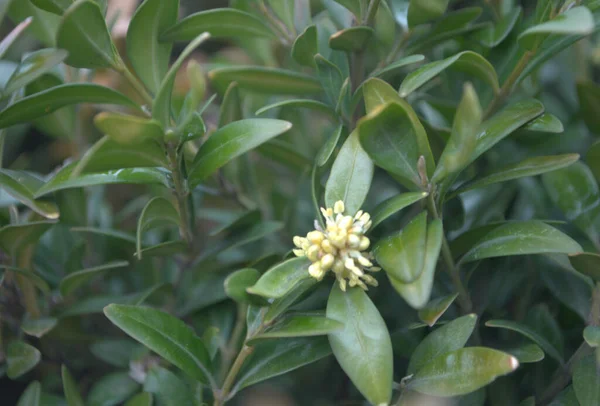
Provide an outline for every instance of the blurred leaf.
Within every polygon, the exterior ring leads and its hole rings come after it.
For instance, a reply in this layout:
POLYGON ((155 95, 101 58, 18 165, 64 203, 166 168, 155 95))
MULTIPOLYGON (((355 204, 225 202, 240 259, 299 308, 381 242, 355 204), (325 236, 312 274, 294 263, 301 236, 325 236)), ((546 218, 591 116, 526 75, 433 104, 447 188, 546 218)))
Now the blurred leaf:
POLYGON ((351 27, 337 32, 332 35, 329 40, 329 45, 332 49, 350 52, 355 52, 363 50, 375 32, 371 27, 361 26, 357 26, 355 27, 351 27))
POLYGON ((523 10, 521 6, 516 6, 507 14, 502 17, 500 21, 477 32, 475 36, 481 44, 488 48, 492 48, 497 46, 506 39, 516 25, 523 10))
POLYGON ((58 206, 54 203, 46 200, 35 200, 34 193, 43 185, 43 181, 35 176, 29 173, 21 171, 14 171, 6 169, 0 169, 0 185, 6 192, 37 213, 49 219, 57 219, 59 216, 58 206))
POLYGON ((587 164, 597 181, 600 182, 600 141, 597 141, 589 147, 585 159, 586 164, 587 164))
POLYGON ((63 389, 66 400, 68 406, 85 406, 84 402, 81 396, 77 385, 73 377, 65 365, 63 364, 61 368, 61 372, 63 385, 63 389))
POLYGON ((69 54, 65 61, 68 65, 78 68, 85 68, 92 69, 109 67, 120 68, 122 62, 111 39, 103 14, 98 4, 90 0, 79 0, 66 10, 61 20, 56 39, 57 47, 66 50, 69 54))
POLYGON ((482 80, 492 87, 495 92, 499 89, 498 79, 494 68, 483 56, 471 51, 464 51, 440 61, 431 62, 408 74, 402 83, 399 92, 401 97, 404 98, 413 92, 448 68, 452 68, 472 75, 482 80))
POLYGON ((41 354, 39 350, 32 346, 22 341, 11 341, 6 348, 6 364, 7 366, 6 373, 9 379, 15 379, 27 373, 37 365, 41 359, 41 354))
POLYGON ((317 76, 324 90, 330 104, 331 105, 336 105, 343 85, 344 78, 340 69, 334 64, 319 54, 314 57, 317 69, 317 76))
POLYGON ((510 355, 490 348, 476 347, 469 347, 450 352, 435 358, 418 371, 408 384, 408 388, 426 394, 438 396, 455 396, 470 393, 484 386, 493 381, 498 377, 514 371, 519 365, 517 359, 510 355))
POLYGON ((315 62, 314 57, 317 53, 317 29, 315 25, 311 25, 304 30, 296 39, 293 44, 291 51, 291 56, 298 64, 309 67, 315 67, 315 62))
POLYGON ((38 78, 62 62, 67 57, 68 53, 62 49, 44 49, 33 52, 24 57, 21 63, 9 79, 4 88, 3 93, 4 97, 24 87, 38 78))
POLYGON ((16 23, 20 23, 30 17, 34 17, 31 22, 30 29, 37 39, 48 46, 54 46, 55 44, 56 33, 61 19, 57 16, 37 8, 32 4, 30 0, 22 0, 14 1, 8 1, 10 2, 8 13, 9 17, 16 23))
POLYGON ((457 297, 459 293, 455 293, 447 296, 440 297, 430 301, 427 305, 418 311, 419 319, 431 327, 433 326, 452 304, 457 297))
POLYGON ((26 334, 40 338, 51 330, 55 327, 58 321, 56 318, 46 317, 48 318, 31 319, 27 319, 23 320, 21 324, 21 328, 26 334))
POLYGON ((337 145, 342 133, 344 128, 343 125, 339 125, 329 137, 322 146, 317 155, 315 161, 316 165, 322 167, 327 164, 333 153, 337 145))
POLYGON ((291 123, 286 121, 271 119, 247 119, 231 123, 219 129, 205 142, 201 146, 195 158, 189 174, 189 182, 191 187, 195 187, 218 169, 228 162, 263 143, 287 131, 291 128, 291 123))
POLYGON ((172 256, 184 252, 188 248, 188 244, 184 241, 169 241, 161 243, 141 249, 140 253, 142 257, 163 257, 172 256))
POLYGON ((191 406, 195 404, 192 394, 187 384, 172 372, 159 366, 154 366, 147 373, 144 383, 144 391, 154 394, 160 404, 166 406, 191 406))
POLYGON ((529 28, 519 35, 518 39, 520 45, 529 50, 535 49, 543 40, 549 34, 567 35, 572 34, 584 35, 591 34, 595 28, 594 19, 590 11, 583 5, 578 7, 574 7, 548 21, 529 28))
POLYGON ((493 257, 546 253, 577 253, 583 250, 578 243, 562 232, 540 221, 532 220, 521 222, 510 222, 493 229, 482 237, 475 246, 470 249, 461 260, 461 262, 471 262, 493 257))
POLYGON ((132 379, 127 372, 115 372, 104 376, 95 382, 94 383, 89 392, 87 399, 87 406, 115 406, 121 403, 133 395, 139 389, 139 384, 132 379))
POLYGON ((369 76, 372 77, 378 77, 383 76, 391 72, 393 72, 407 65, 417 63, 422 61, 425 59, 424 55, 416 54, 417 55, 412 55, 401 58, 389 64, 383 68, 374 70, 369 76))
POLYGON ((18 401, 16 406, 41 406, 41 385, 39 381, 32 381, 27 387, 20 397, 18 401))
POLYGON ((295 99, 291 100, 286 100, 274 103, 263 107, 256 111, 255 115, 260 115, 267 111, 276 108, 284 107, 288 107, 296 109, 299 108, 303 108, 311 110, 318 111, 325 113, 331 116, 335 116, 335 111, 328 105, 324 103, 318 101, 307 99, 295 99))
POLYGON ((232 82, 237 82, 239 87, 260 93, 269 94, 287 94, 306 95, 310 94, 321 93, 323 89, 317 80, 311 76, 284 69, 249 66, 235 66, 211 70, 208 75, 210 79, 217 87, 224 88, 232 82))
POLYGON ((193 39, 202 33, 207 32, 213 37, 255 38, 260 37, 273 38, 274 35, 268 26, 256 17, 248 13, 238 10, 230 8, 222 8, 204 11, 192 14, 181 20, 160 34, 160 41, 188 41, 193 39))
POLYGON ((358 134, 355 130, 347 138, 336 157, 326 184, 325 193, 325 203, 326 207, 333 207, 335 203, 340 200, 344 202, 347 215, 354 215, 361 207, 368 193, 373 175, 374 169, 373 163, 361 146, 358 138, 358 134))
POLYGON ((336 320, 344 324, 344 329, 336 332, 329 333, 329 341, 334 355, 341 367, 364 397, 371 403, 377 405, 390 403, 392 393, 393 357, 391 341, 386 325, 378 310, 363 290, 355 287, 343 292, 336 283, 330 294, 327 306, 326 316, 331 319, 336 320))
POLYGON ((170 225, 171 226, 178 226, 180 223, 180 217, 178 211, 170 201, 163 197, 157 196, 150 200, 143 209, 138 220, 136 238, 136 250, 138 260, 142 259, 142 251, 141 253, 143 234, 147 231, 154 228, 170 225))
POLYGON ((232 122, 241 120, 243 119, 242 104, 238 83, 232 81, 226 89, 220 109, 218 128, 220 128, 232 122))
POLYGON ((179 0, 146 0, 136 11, 129 24, 126 41, 128 58, 139 77, 152 93, 156 93, 168 71, 170 57, 173 44, 159 42, 159 35, 177 22, 179 7, 179 0))
POLYGON ((595 253, 580 252, 569 256, 569 260, 574 269, 583 274, 586 275, 595 280, 600 280, 600 255, 595 253))
POLYGON ((0 114, 0 128, 5 128, 16 124, 25 123, 53 112, 62 107, 81 103, 114 104, 138 108, 137 104, 122 94, 116 91, 106 87, 93 84, 79 83, 75 83, 56 86, 44 91, 27 96, 6 108, 0 114))
MULTIPOLYGON (((0 59, 4 59, 7 52, 14 43, 26 30, 33 22, 33 17, 29 16, 15 26, 0 42, 0 59)), ((2 11, 6 11, 6 7, 10 6, 11 1, 3 1, 1 7, 2 7, 2 11)), ((0 17, 4 17, 3 15, 0 17)))
POLYGON ((239 303, 247 303, 252 301, 252 297, 247 293, 246 289, 256 284, 261 275, 256 269, 249 268, 245 268, 234 272, 225 279, 224 284, 225 292, 230 298, 239 303))
POLYGON ((577 399, 582 406, 591 406, 600 404, 600 372, 598 371, 598 367, 596 357, 592 356, 587 356, 579 359, 573 367, 573 386, 577 399))
POLYGON ((519 347, 508 349, 506 351, 517 358, 520 363, 533 363, 538 362, 544 359, 545 355, 542 349, 538 345, 534 344, 526 344, 519 347))
MULTIPOLYGON (((9 225, 0 228, 0 246, 4 251, 10 255, 17 255, 21 249, 23 249, 37 242, 46 231, 55 224, 55 222, 49 221, 41 221, 37 222, 9 225)), ((16 271, 22 274, 24 272, 16 271)))
MULTIPOLYGON (((37 7, 41 9, 58 15, 62 15, 76 0, 31 0, 32 3, 37 7)), ((106 13, 107 5, 107 0, 92 0, 98 4, 103 14, 106 13)))
POLYGON ((557 395, 550 405, 551 406, 581 406, 575 394, 575 389, 574 391, 573 385, 569 385, 562 391, 557 395))
POLYGON ((94 117, 94 123, 99 130, 115 141, 120 144, 138 144, 142 142, 151 140, 156 141, 162 141, 164 132, 159 122, 155 120, 117 113, 103 112, 94 117))
POLYGON ((186 324, 164 312, 150 308, 112 304, 104 308, 105 315, 116 325, 132 337, 176 366, 180 368, 190 376, 206 384, 210 382, 213 387, 213 379, 211 373, 211 364, 209 356, 203 343, 186 324))
POLYGON ((151 394, 147 392, 143 392, 136 395, 127 401, 124 405, 125 406, 153 406, 153 399, 152 394, 151 394))
POLYGON ((251 340, 252 346, 257 341, 267 339, 287 338, 313 336, 325 335, 342 329, 344 325, 338 321, 318 315, 304 314, 291 314, 283 317, 270 327, 263 332, 253 335, 251 340))
MULTIPOLYGON (((0 269, 4 269, 5 271, 14 272, 25 277, 31 281, 34 285, 44 293, 50 293, 50 288, 46 281, 45 281, 39 276, 35 272, 25 269, 18 268, 4 265, 0 265, 0 269)), ((0 281, 2 278, 4 272, 0 271, 0 281)))
POLYGON ((129 339, 106 339, 104 340, 96 341, 91 344, 90 349, 91 353, 98 359, 118 368, 128 368, 136 353, 140 352, 141 345, 129 339))
POLYGON ((372 214, 371 221, 372 221, 371 230, 388 218, 393 215, 416 202, 421 200, 428 196, 428 192, 406 192, 408 193, 403 193, 386 200, 379 204, 376 208, 372 210, 372 214))
POLYGON ((577 95, 579 102, 581 115, 589 130, 595 134, 600 134, 600 86, 591 81, 581 81, 576 84, 577 95))
POLYGON ((552 133, 561 133, 564 131, 564 127, 562 123, 559 118, 553 115, 548 113, 544 113, 524 126, 524 130, 532 131, 552 133))
POLYGON ((129 266, 129 262, 125 261, 114 261, 106 264, 81 270, 71 273, 61 280, 59 288, 63 298, 69 295, 74 291, 93 278, 103 274, 108 271, 129 266))
POLYGON ((600 327, 598 326, 586 326, 583 332, 583 335, 584 339, 590 347, 596 347, 600 346, 600 327))
POLYGON ((410 4, 408 8, 408 23, 410 28, 432 21, 440 17, 445 13, 448 6, 449 0, 410 0, 410 4))
POLYGON ((407 370, 407 374, 413 374, 418 372, 443 354, 458 350, 464 347, 472 333, 476 325, 477 317, 475 314, 469 314, 453 320, 432 332, 422 340, 413 352, 407 370))
POLYGON ((300 257, 287 260, 273 267, 263 274, 257 282, 252 286, 246 289, 248 293, 262 296, 268 298, 280 298, 287 294, 293 288, 304 279, 309 278, 308 268, 310 261, 303 257, 300 257))

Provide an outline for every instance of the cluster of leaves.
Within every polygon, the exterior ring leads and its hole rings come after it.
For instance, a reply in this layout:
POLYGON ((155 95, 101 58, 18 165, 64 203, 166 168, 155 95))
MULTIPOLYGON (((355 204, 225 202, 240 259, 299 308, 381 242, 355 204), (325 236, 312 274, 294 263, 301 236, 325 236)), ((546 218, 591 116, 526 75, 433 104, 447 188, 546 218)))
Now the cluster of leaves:
POLYGON ((600 253, 600 117, 600 87, 593 81, 598 58, 596 21, 600 19, 599 0, 484 1, 414 0, 231 0, 230 7, 194 12, 180 19, 180 0, 144 0, 130 20, 124 48, 111 35, 106 16, 107 0, 11 0, 0 2, 0 13, 17 25, 0 44, 1 74, 0 151, 27 132, 50 137, 34 157, 24 154, 0 167, 1 204, 0 369, 6 379, 27 383, 18 405, 223 405, 247 387, 269 380, 308 404, 335 404, 364 399, 371 404, 541 405, 600 405, 600 253), (341 290, 331 277, 319 283, 308 275, 309 259, 292 256, 292 236, 310 231, 323 220, 319 210, 341 200, 351 216, 361 209, 372 213, 371 239, 375 261, 381 268, 378 288, 341 290), (15 44, 29 35, 47 47, 19 54, 19 63, 8 58, 15 44), (48 152, 56 145, 70 145, 62 163, 48 152), (214 49, 200 65, 196 57, 207 43, 214 49), (173 45, 187 43, 172 62, 173 45))

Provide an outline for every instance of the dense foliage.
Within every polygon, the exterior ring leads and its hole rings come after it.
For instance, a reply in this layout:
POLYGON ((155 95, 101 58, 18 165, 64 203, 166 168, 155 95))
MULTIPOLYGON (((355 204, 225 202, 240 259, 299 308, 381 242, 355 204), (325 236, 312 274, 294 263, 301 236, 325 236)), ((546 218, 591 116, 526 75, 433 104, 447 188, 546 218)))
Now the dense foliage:
POLYGON ((266 405, 600 405, 600 140, 599 36, 600 0, 471 0, 234 0, 215 9, 202 9, 193 1, 0 0, 4 37, 0 44, 0 265, 0 383, 2 404, 23 406, 266 405))

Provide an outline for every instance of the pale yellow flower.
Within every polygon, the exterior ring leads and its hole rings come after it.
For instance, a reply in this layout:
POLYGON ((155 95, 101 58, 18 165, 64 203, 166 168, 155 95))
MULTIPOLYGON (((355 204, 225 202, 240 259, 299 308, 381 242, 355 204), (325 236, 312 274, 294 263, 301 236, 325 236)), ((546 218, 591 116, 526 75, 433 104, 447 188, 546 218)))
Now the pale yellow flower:
POLYGON ((369 239, 364 235, 371 226, 370 214, 360 211, 353 217, 344 214, 345 209, 343 201, 337 201, 332 208, 320 208, 326 223, 326 228, 322 229, 316 221, 315 228, 304 237, 295 236, 293 242, 297 248, 292 252, 299 257, 306 256, 312 263, 308 269, 309 274, 318 281, 322 280, 328 271, 333 271, 341 288, 344 292, 347 286, 353 287, 358 286, 367 291, 367 285, 377 286, 377 280, 364 272, 368 271, 373 272, 381 269, 372 265, 372 253, 367 251, 370 245, 369 239))

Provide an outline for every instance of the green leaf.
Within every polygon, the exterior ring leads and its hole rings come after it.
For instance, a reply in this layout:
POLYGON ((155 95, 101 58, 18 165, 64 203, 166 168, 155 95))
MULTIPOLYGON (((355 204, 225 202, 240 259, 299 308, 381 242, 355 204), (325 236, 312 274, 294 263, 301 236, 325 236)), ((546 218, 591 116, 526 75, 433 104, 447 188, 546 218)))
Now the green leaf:
POLYGON ((591 81, 581 81, 576 84, 577 95, 579 102, 581 116, 590 131, 595 134, 600 134, 600 86, 591 81))
POLYGON ((385 238, 379 241, 374 248, 373 252, 377 263, 381 266, 390 277, 403 283, 410 283, 416 281, 421 275, 424 268, 425 254, 427 247, 427 214, 424 210, 399 232, 391 236, 385 238))
POLYGON ((325 189, 325 201, 326 207, 333 207, 336 201, 344 201, 347 215, 354 215, 361 207, 368 193, 373 175, 374 169, 373 163, 361 145, 358 138, 358 134, 355 130, 348 137, 342 146, 333 164, 325 189))
POLYGON ((408 10, 408 23, 410 28, 432 21, 440 17, 445 13, 448 6, 449 0, 410 0, 410 4, 408 10))
POLYGON ((313 278, 305 278, 296 283, 285 295, 277 299, 275 299, 268 309, 264 316, 264 323, 271 323, 291 306, 306 296, 311 292, 313 287, 317 284, 317 280, 313 278))
POLYGON ((30 0, 22 0, 20 1, 9 1, 8 15, 15 23, 26 22, 29 17, 33 17, 29 29, 39 41, 48 46, 54 46, 55 43, 56 32, 61 19, 57 16, 37 8, 32 4, 30 0))
POLYGON ((191 14, 163 32, 160 36, 160 41, 188 41, 193 39, 202 33, 207 32, 213 37, 240 38, 254 38, 261 37, 272 38, 274 35, 267 25, 262 21, 256 17, 248 13, 231 8, 222 8, 220 9, 214 9, 191 14))
POLYGON ((239 87, 260 93, 269 94, 291 94, 304 95, 320 93, 324 90, 316 79, 311 76, 284 69, 249 66, 236 66, 217 69, 210 71, 208 75, 211 80, 217 87, 224 88, 232 82, 237 82, 239 87))
POLYGON ((372 27, 362 26, 357 26, 344 29, 333 34, 329 39, 329 45, 331 49, 349 52, 355 52, 363 50, 375 32, 372 27))
POLYGON ((460 262, 470 262, 495 257, 547 253, 577 253, 582 251, 581 246, 571 238, 557 229, 540 221, 532 220, 520 222, 510 222, 495 228, 486 234, 466 253, 460 262))
POLYGON ((172 44, 159 42, 159 35, 177 22, 179 7, 179 0, 146 0, 136 11, 128 27, 126 44, 128 57, 135 71, 141 80, 153 93, 157 92, 168 70, 172 44))
POLYGON ((84 402, 79 392, 79 390, 75 381, 71 374, 65 365, 62 365, 61 370, 63 386, 63 389, 66 400, 68 406, 85 406, 84 402))
POLYGON ((559 118, 553 115, 548 113, 544 113, 524 126, 524 130, 551 133, 561 133, 564 131, 564 127, 562 123, 559 118))
POLYGON ((41 385, 39 381, 32 381, 27 387, 20 397, 18 401, 16 406, 41 406, 41 385))
POLYGON ((488 327, 492 327, 508 329, 517 332, 535 342, 538 346, 542 348, 545 353, 562 364, 563 360, 562 356, 554 346, 542 335, 528 326, 513 321, 505 320, 489 320, 484 324, 488 327))
POLYGON ((542 349, 538 345, 534 344, 526 344, 519 347, 508 349, 505 351, 516 357, 519 363, 533 363, 538 362, 544 359, 545 355, 542 349))
POLYGON ((418 311, 418 315, 420 320, 427 324, 428 326, 432 327, 446 311, 458 296, 458 292, 447 296, 440 297, 430 301, 427 305, 418 311))
POLYGON ((393 215, 416 202, 421 200, 428 196, 428 192, 406 192, 408 193, 403 193, 386 200, 379 204, 376 208, 372 210, 372 214, 371 218, 372 224, 370 229, 373 230, 375 227, 388 218, 393 215))
POLYGON ((390 103, 378 108, 361 120, 358 125, 358 131, 361 145, 377 165, 394 175, 397 180, 407 187, 413 189, 422 187, 422 182, 418 168, 418 160, 422 155, 425 159, 426 170, 428 175, 432 175, 435 166, 426 133, 414 111, 409 104, 403 101, 390 103))
POLYGON ((315 25, 311 25, 306 28, 295 40, 291 49, 291 56, 298 64, 309 67, 315 67, 315 62, 314 57, 317 53, 317 29, 315 25))
POLYGON ((154 228, 170 225, 180 226, 180 217, 178 211, 170 201, 163 197, 157 196, 150 200, 143 209, 138 220, 136 238, 136 251, 138 260, 142 259, 142 255, 141 251, 142 247, 142 241, 144 232, 154 228))
POLYGON ((446 69, 451 68, 474 76, 482 80, 492 87, 495 92, 499 89, 498 79, 494 68, 483 56, 471 51, 464 51, 440 61, 432 62, 423 66, 407 75, 400 87, 399 93, 402 98, 404 98, 441 73, 446 69))
POLYGON ((600 207, 597 203, 600 198, 600 193, 597 182, 588 166, 581 162, 578 162, 565 168, 549 173, 543 175, 542 180, 550 198, 556 206, 561 209, 567 219, 593 238, 596 236, 597 232, 595 229, 594 224, 600 214, 600 207))
POLYGON ((270 378, 289 372, 302 366, 310 364, 331 354, 331 350, 328 342, 325 337, 308 337, 283 340, 270 340, 257 344, 253 352, 243 365, 238 376, 239 377, 231 393, 234 394, 239 390, 270 378))
POLYGON ((195 158, 189 174, 189 182, 191 187, 195 187, 220 168, 233 159, 269 140, 289 130, 292 126, 290 122, 273 119, 246 119, 231 123, 217 130, 201 146, 195 158))
POLYGON ((172 372, 159 366, 154 366, 147 373, 144 383, 144 391, 154 394, 159 404, 166 406, 190 406, 195 404, 192 394, 189 387, 185 382, 172 372))
MULTIPOLYGON (((41 9, 58 15, 62 15, 76 0, 31 0, 31 2, 37 7, 41 9)), ((107 0, 92 0, 99 5, 103 14, 106 13, 107 5, 107 0)))
POLYGON ((525 48, 531 50, 537 48, 546 36, 550 34, 565 35, 587 35, 592 33, 595 27, 594 18, 590 11, 583 5, 578 7, 574 7, 559 15, 549 21, 534 26, 521 33, 518 38, 519 44, 525 48))
POLYGON ((6 363, 7 367, 6 372, 7 376, 11 379, 15 379, 27 373, 37 365, 41 359, 41 354, 39 350, 32 346, 22 341, 11 341, 6 348, 6 363))
POLYGON ((586 326, 583 332, 583 337, 584 339, 590 347, 596 347, 600 346, 600 327, 598 326, 586 326))
POLYGON ((598 370, 597 359, 593 356, 587 356, 579 359, 575 364, 573 368, 573 385, 577 399, 582 406, 591 406, 600 404, 600 373, 598 370))
POLYGON ((335 0, 335 1, 349 10, 354 14, 358 21, 362 19, 367 11, 365 5, 367 3, 362 0, 335 0))
POLYGON ((224 284, 225 291, 228 296, 235 301, 241 303, 247 303, 252 301, 252 297, 247 293, 246 289, 256 284, 261 275, 256 269, 248 268, 241 269, 231 274, 225 279, 224 284))
POLYGON ((0 169, 0 184, 3 190, 37 213, 49 219, 57 219, 59 216, 58 206, 54 203, 46 200, 35 200, 34 194, 44 182, 35 176, 29 173, 21 171, 14 171, 6 169, 0 169))
POLYGON ((424 339, 420 343, 413 352, 407 371, 408 374, 413 374, 418 372, 435 359, 446 353, 458 350, 464 347, 472 333, 476 325, 477 317, 475 314, 469 314, 458 318, 433 331, 424 339))
POLYGON ((308 268, 310 261, 303 257, 300 257, 287 260, 273 267, 263 274, 257 282, 252 286, 247 288, 247 292, 267 298, 280 298, 286 295, 292 288, 303 280, 310 277, 308 273, 308 268))
POLYGON ((124 405, 125 406, 153 406, 153 399, 152 394, 151 394, 147 392, 143 392, 136 395, 127 401, 124 405))
POLYGON ((474 391, 490 383, 498 377, 514 371, 519 365, 517 359, 510 355, 493 349, 480 347, 469 347, 450 352, 433 359, 419 370, 408 384, 406 388, 430 395, 439 396, 454 396, 463 395, 474 391))
POLYGON ((162 141, 164 132, 159 122, 155 120, 129 115, 119 113, 103 112, 94 117, 94 124, 100 131, 108 136, 119 144, 139 144, 145 141, 151 140, 156 141, 162 141))
POLYGON ((87 406, 115 406, 123 402, 137 392, 139 384, 130 377, 128 372, 115 372, 104 376, 95 382, 94 383, 89 392, 87 399, 87 406))
POLYGON ((177 73, 186 59, 191 55, 193 51, 210 37, 210 35, 206 33, 202 33, 187 45, 170 68, 162 80, 152 104, 152 117, 158 121, 164 128, 168 128, 170 126, 171 110, 171 97, 177 73))
POLYGON ((37 222, 9 225, 0 228, 0 247, 7 253, 14 256, 21 250, 36 243, 47 230, 55 224, 55 222, 49 221, 41 221, 37 222))
MULTIPOLYGON (((32 24, 33 20, 33 16, 27 16, 24 20, 17 24, 0 42, 0 59, 4 59, 7 52, 14 43, 32 24)), ((7 3, 9 3, 4 1, 0 7, 2 7, 2 11, 6 11, 7 3)))
POLYGON ((314 57, 317 69, 317 76, 324 90, 330 104, 332 105, 336 105, 341 91, 344 79, 341 70, 334 64, 319 54, 314 57))
POLYGON ((577 399, 573 385, 569 385, 562 391, 556 396, 550 405, 553 406, 581 406, 577 399))
POLYGON ((49 181, 36 192, 35 198, 60 190, 74 188, 108 184, 160 184, 166 186, 168 185, 168 181, 164 172, 153 168, 128 168, 95 173, 82 174, 74 178, 71 177, 74 168, 76 163, 66 166, 61 170, 49 181))
POLYGON ((186 324, 170 315, 161 311, 144 307, 111 304, 104 309, 105 316, 126 333, 182 370, 191 377, 205 384, 210 382, 211 387, 215 387, 214 381, 211 374, 211 364, 209 355, 203 343, 186 324))
POLYGON ((122 94, 116 91, 106 87, 93 84, 78 83, 57 86, 44 91, 27 96, 8 107, 0 113, 0 128, 5 128, 17 124, 29 122, 35 119, 51 113, 62 107, 81 103, 112 104, 138 108, 137 104, 122 94))
POLYGON ((386 325, 378 310, 363 290, 359 288, 350 288, 347 292, 343 292, 335 283, 328 299, 326 314, 328 318, 338 321, 344 325, 343 330, 329 333, 328 337, 334 356, 344 371, 360 392, 372 405, 390 404, 392 392, 393 358, 391 340, 386 325))
POLYGON ((28 319, 23 320, 21 324, 21 328, 26 334, 37 337, 39 338, 43 336, 55 327, 58 321, 56 318, 46 317, 48 318, 28 319))
POLYGON ((65 297, 69 295, 75 290, 79 288, 93 278, 103 274, 108 271, 128 266, 130 262, 124 261, 114 261, 106 264, 81 270, 71 273, 61 280, 59 288, 62 295, 65 297))
POLYGON ((8 95, 24 87, 49 71, 64 60, 68 54, 65 50, 51 49, 44 49, 33 52, 24 57, 21 63, 8 80, 4 87, 3 94, 8 95))
MULTIPOLYGON (((50 288, 46 281, 44 280, 34 272, 29 270, 4 265, 0 265, 0 269, 3 269, 10 272, 14 272, 25 277, 31 281, 34 285, 44 293, 50 293, 50 288)), ((2 278, 2 273, 0 270, 0 281, 2 278)))
POLYGON ((507 14, 503 16, 500 21, 481 30, 475 34, 475 38, 483 45, 489 48, 493 48, 497 46, 506 39, 515 26, 522 12, 522 6, 516 6, 507 14))
POLYGON ((57 34, 57 47, 66 50, 69 54, 64 63, 75 67, 93 69, 109 67, 119 68, 122 63, 110 36, 103 13, 97 3, 90 0, 78 0, 66 10, 62 18, 57 34))
POLYGON ((265 331, 252 336, 251 345, 253 345, 257 340, 300 337, 325 335, 343 329, 344 325, 338 321, 318 315, 304 314, 291 314, 283 317, 265 331))
POLYGON ((580 155, 576 154, 562 154, 564 155, 546 156, 532 157, 518 163, 501 168, 490 174, 461 186, 458 190, 452 193, 452 195, 457 195, 473 189, 482 188, 493 184, 529 176, 534 176, 566 167, 578 161, 580 155))
POLYGON ((129 339, 109 339, 107 340, 96 341, 90 345, 90 352, 97 358, 110 365, 120 368, 128 368, 131 361, 135 359, 137 354, 139 354, 143 348, 141 345, 129 339))
POLYGON ((368 114, 370 114, 380 110, 383 105, 394 102, 400 103, 402 106, 402 100, 395 89, 390 86, 387 82, 377 78, 369 78, 362 86, 362 92, 364 97, 365 105, 368 114))
POLYGON ((452 129, 450 137, 446 144, 439 160, 431 182, 438 182, 450 174, 456 173, 462 170, 471 160, 471 155, 476 147, 478 131, 481 124, 483 115, 477 94, 471 83, 466 83, 463 88, 463 95, 454 117, 452 129))
POLYGON ((378 77, 383 76, 391 72, 394 72, 399 69, 407 65, 417 63, 423 61, 425 58, 425 56, 420 54, 417 54, 403 57, 391 63, 383 68, 374 70, 369 76, 374 77, 378 77))
POLYGON ((315 162, 317 166, 322 167, 327 164, 333 153, 338 143, 344 128, 343 125, 339 125, 327 140, 322 146, 319 151, 316 157, 315 162))
POLYGON ((302 108, 308 109, 325 113, 335 118, 335 111, 328 105, 324 103, 318 101, 307 99, 296 99, 292 100, 286 100, 278 102, 265 106, 255 112, 257 116, 262 114, 265 112, 275 108, 286 107, 297 109, 302 108))
POLYGON ((577 253, 569 256, 569 260, 574 269, 582 274, 586 275, 595 280, 600 280, 600 255, 593 253, 581 252, 583 253, 577 253))

